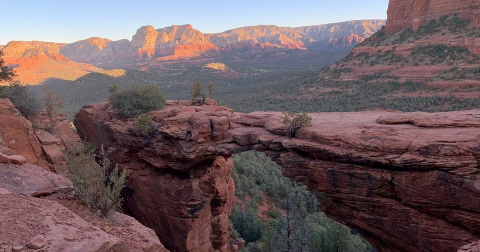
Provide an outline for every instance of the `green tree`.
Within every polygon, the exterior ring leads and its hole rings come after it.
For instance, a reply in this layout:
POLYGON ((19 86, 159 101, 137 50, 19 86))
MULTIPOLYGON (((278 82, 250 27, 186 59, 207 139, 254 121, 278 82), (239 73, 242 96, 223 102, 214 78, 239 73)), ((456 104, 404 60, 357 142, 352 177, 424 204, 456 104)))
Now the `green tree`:
POLYGON ((15 76, 16 76, 12 68, 8 67, 9 66, 4 66, 3 53, 3 51, 0 51, 0 83, 3 82, 8 82, 12 81, 15 76))
POLYGON ((3 53, 4 52, 0 51, 0 98, 8 98, 23 115, 28 118, 35 116, 39 109, 40 105, 34 93, 30 91, 26 85, 22 85, 19 81, 15 81, 14 78, 16 76, 12 68, 4 66, 3 53))
POLYGON ((161 109, 165 106, 166 99, 163 93, 159 87, 154 85, 146 85, 144 86, 134 86, 129 89, 113 93, 110 98, 112 105, 116 110, 120 117, 131 117, 135 116, 151 111, 161 109))
POLYGON ((0 98, 8 98, 22 114, 24 116, 30 119, 35 116, 40 108, 40 103, 34 93, 28 89, 28 86, 24 85, 17 81, 15 81, 6 86, 0 86, 0 98))
POLYGON ((288 112, 283 112, 284 115, 283 124, 287 125, 288 124, 289 125, 287 129, 287 135, 292 138, 295 137, 296 131, 302 127, 304 126, 308 126, 311 124, 312 118, 313 117, 308 116, 305 112, 298 114, 296 114, 288 112))
POLYGON ((214 84, 213 82, 209 82, 211 83, 207 84, 208 92, 208 97, 209 99, 213 99, 213 90, 214 84))
POLYGON ((58 93, 54 93, 50 88, 45 85, 43 85, 45 94, 44 98, 46 111, 48 116, 52 117, 58 112, 58 108, 63 108, 64 104, 59 94, 58 93))
POLYGON ((203 95, 203 90, 201 82, 198 82, 198 81, 194 83, 193 86, 191 93, 191 98, 192 102, 198 97, 203 95))
POLYGON ((140 131, 143 136, 149 136, 152 131, 152 129, 154 122, 152 116, 149 115, 145 113, 140 115, 139 115, 136 121, 136 124, 140 131))

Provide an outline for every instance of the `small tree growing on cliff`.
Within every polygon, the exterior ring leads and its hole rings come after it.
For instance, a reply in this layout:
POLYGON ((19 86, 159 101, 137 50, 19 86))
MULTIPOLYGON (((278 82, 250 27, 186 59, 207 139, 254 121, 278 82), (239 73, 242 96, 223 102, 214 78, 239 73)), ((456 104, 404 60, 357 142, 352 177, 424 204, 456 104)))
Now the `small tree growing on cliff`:
POLYGON ((152 126, 153 128, 154 122, 152 116, 149 115, 145 113, 138 116, 136 121, 136 125, 140 130, 141 134, 148 137, 152 131, 152 126))
POLYGON ((44 96, 46 112, 49 117, 53 117, 57 112, 58 107, 59 108, 63 108, 64 105, 59 94, 57 92, 56 94, 49 88, 45 85, 44 86, 45 96, 44 96))
POLYGON ((287 129, 287 135, 291 138, 295 137, 296 131, 302 127, 305 126, 310 126, 311 124, 312 117, 308 116, 305 112, 298 114, 296 114, 288 112, 283 112, 284 117, 283 122, 283 124, 287 125, 288 124, 289 125, 287 129))
POLYGON ((191 97, 192 103, 198 97, 203 95, 204 97, 203 90, 201 82, 196 82, 193 84, 193 88, 191 92, 191 97))
POLYGON ((213 99, 213 90, 214 84, 213 82, 209 82, 211 83, 207 84, 208 92, 208 96, 206 96, 210 99, 213 99))

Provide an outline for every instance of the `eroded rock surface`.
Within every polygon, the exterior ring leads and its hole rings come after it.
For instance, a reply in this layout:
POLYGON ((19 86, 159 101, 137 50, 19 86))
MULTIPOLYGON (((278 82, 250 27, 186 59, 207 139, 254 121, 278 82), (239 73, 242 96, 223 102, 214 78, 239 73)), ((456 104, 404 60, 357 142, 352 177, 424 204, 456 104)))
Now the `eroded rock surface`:
MULTIPOLYGON (((139 251, 152 252, 169 252, 162 245, 152 229, 147 228, 134 219, 121 213, 115 213, 107 219, 101 219, 84 205, 77 202, 71 193, 72 183, 67 178, 49 171, 49 166, 46 162, 38 153, 38 149, 55 146, 59 150, 55 152, 60 163, 64 161, 60 148, 64 149, 79 142, 79 137, 72 132, 64 115, 57 115, 53 118, 47 118, 45 114, 40 114, 37 118, 35 133, 30 122, 24 118, 20 114, 7 99, 0 99, 0 252, 12 251, 81 251, 104 252, 110 251, 121 252, 139 251), (64 207, 69 203, 76 204, 84 209, 82 214, 90 214, 88 218, 79 217, 81 211, 72 212, 72 207, 64 207), (108 232, 102 229, 104 223, 108 223, 109 227, 108 232), (40 163, 48 166, 42 168, 31 163, 40 163), (91 222, 94 217, 100 220, 95 223, 91 222), (54 134, 50 134, 45 128, 51 129, 54 134), (48 197, 53 200, 48 200, 43 197, 48 197)), ((47 153, 47 159, 54 157, 47 153)))
POLYGON ((451 0, 447 1, 443 0, 390 0, 387 14, 388 14, 387 24, 385 27, 385 32, 391 34, 399 31, 405 28, 410 28, 415 31, 422 25, 428 22, 432 19, 438 19, 443 16, 449 16, 456 15, 463 19, 468 19, 472 20, 472 26, 476 26, 480 23, 478 19, 480 11, 480 2, 476 0, 451 0))
POLYGON ((307 185, 309 190, 318 194, 322 209, 331 217, 357 230, 380 251, 456 251, 462 246, 479 239, 480 223, 480 174, 479 170, 480 158, 480 110, 433 114, 389 112, 325 113, 312 114, 312 126, 300 129, 294 139, 286 137, 281 113, 274 112, 234 113, 228 108, 211 105, 191 106, 184 102, 169 101, 164 109, 150 113, 155 121, 152 137, 142 137, 133 119, 118 120, 108 102, 86 106, 77 113, 75 124, 80 133, 89 141, 115 149, 109 157, 130 173, 125 205, 132 215, 155 230, 167 248, 173 251, 234 251, 233 241, 228 237, 229 217, 234 198, 234 186, 229 174, 232 166, 230 155, 248 150, 263 151, 282 166, 283 175, 307 185))

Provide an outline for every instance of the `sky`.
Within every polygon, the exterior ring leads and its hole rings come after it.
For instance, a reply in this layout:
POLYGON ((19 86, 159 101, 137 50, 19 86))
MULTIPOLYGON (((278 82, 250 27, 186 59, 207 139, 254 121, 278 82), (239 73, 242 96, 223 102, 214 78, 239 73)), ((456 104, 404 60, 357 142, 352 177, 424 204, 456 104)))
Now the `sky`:
POLYGON ((0 14, 4 24, 0 33, 0 45, 4 45, 12 40, 33 41, 32 40, 65 43, 69 43, 92 37, 100 37, 114 40, 127 39, 131 40, 137 29, 146 25, 152 25, 157 29, 173 25, 192 24, 194 28, 204 33, 216 33, 240 27, 254 25, 275 25, 289 27, 294 27, 332 23, 352 20, 371 19, 385 19, 389 0, 253 0, 212 0, 208 1, 200 0, 171 0, 165 1, 157 0, 6 0, 0 0, 0 14))

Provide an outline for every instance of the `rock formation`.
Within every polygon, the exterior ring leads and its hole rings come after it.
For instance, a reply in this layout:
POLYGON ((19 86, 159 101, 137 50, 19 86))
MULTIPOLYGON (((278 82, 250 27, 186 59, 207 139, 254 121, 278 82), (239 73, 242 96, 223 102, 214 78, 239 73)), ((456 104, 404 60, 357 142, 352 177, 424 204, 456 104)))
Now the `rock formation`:
POLYGON ((119 252, 142 251, 149 252, 153 251, 168 252, 163 246, 153 231, 132 218, 123 214, 115 213, 107 220, 92 223, 91 218, 87 221, 53 199, 60 196, 64 198, 64 191, 70 187, 68 180, 59 175, 48 172, 39 167, 30 164, 16 165, 0 163, 0 221, 2 225, 0 232, 0 251, 23 251, 25 247, 29 251, 73 251, 84 251, 88 246, 88 251, 97 252, 119 252), (45 195, 51 197, 52 199, 44 199, 45 195), (100 224, 104 226, 96 226, 100 224))
POLYGON ((387 24, 384 31, 388 34, 392 34, 406 28, 410 28, 415 31, 422 25, 433 19, 438 19, 443 16, 451 16, 456 15, 462 19, 472 19, 472 25, 476 27, 479 23, 480 2, 476 0, 452 0, 448 1, 442 0, 390 0, 387 14, 388 14, 387 24))
POLYGON ((60 54, 50 54, 48 55, 37 55, 26 57, 14 58, 16 57, 4 58, 5 65, 12 67, 17 75, 16 79, 22 83, 35 84, 39 84, 51 79, 74 80, 93 72, 98 72, 103 70, 88 64, 75 62, 60 54))
MULTIPOLYGON (((444 1, 440 0, 412 0, 404 1, 390 0, 389 5, 387 22, 385 28, 362 43, 358 44, 346 58, 331 66, 332 74, 319 73, 330 80, 347 81, 378 81, 382 82, 395 81, 404 82, 408 80, 438 87, 441 93, 454 86, 480 85, 476 71, 480 54, 480 2, 475 0, 444 1), (435 23, 429 23, 435 19, 435 23)), ((461 98, 461 94, 456 94, 449 91, 449 95, 461 98)))
POLYGON ((52 55, 59 54, 61 48, 67 44, 55 43, 51 42, 33 41, 12 41, 5 45, 2 49, 5 58, 19 58, 26 57, 39 56, 43 55, 48 56, 52 55))
POLYGON ((350 48, 367 38, 380 28, 386 22, 382 20, 362 20, 323 25, 294 28, 271 26, 254 26, 239 28, 216 34, 205 34, 195 29, 190 25, 178 25, 157 29, 152 26, 145 26, 138 29, 131 41, 127 40, 112 41, 108 39, 95 37, 68 44, 52 43, 32 41, 33 42, 13 41, 2 47, 9 64, 15 67, 19 66, 24 67, 28 62, 36 61, 38 56, 47 56, 41 59, 46 59, 50 56, 60 54, 76 62, 105 66, 124 67, 134 65, 137 61, 152 60, 173 60, 198 57, 210 51, 221 49, 225 51, 247 49, 297 49, 328 50, 340 48, 350 48))
POLYGON ((24 157, 28 163, 37 165, 48 169, 49 165, 42 157, 42 152, 41 145, 36 136, 32 126, 32 123, 20 115, 20 113, 8 99, 0 98, 0 153, 10 156, 11 155, 19 155, 24 157))
MULTIPOLYGON (((0 241, 0 251, 80 251, 105 252, 155 251, 168 252, 151 229, 147 228, 134 219, 121 213, 114 213, 107 219, 100 219, 85 206, 77 203, 72 196, 71 189, 72 183, 65 177, 48 171, 48 166, 42 168, 31 163, 43 164, 44 159, 37 154, 41 149, 45 150, 46 146, 54 146, 58 148, 68 146, 79 140, 67 125, 64 115, 60 115, 55 118, 46 118, 43 114, 39 114, 36 127, 37 135, 32 129, 31 123, 22 117, 19 113, 7 99, 0 99, 0 241), (44 127, 48 122, 55 131, 55 136, 38 128, 44 127)), ((51 153, 46 152, 47 160, 51 153)))
POLYGON ((294 138, 286 138, 281 113, 274 112, 234 113, 226 107, 218 107, 210 100, 206 100, 209 105, 191 106, 189 101, 169 101, 163 110, 150 112, 155 122, 154 131, 150 137, 142 137, 133 119, 118 120, 109 103, 95 104, 83 107, 76 115, 75 124, 81 135, 91 142, 114 149, 109 157, 130 173, 125 203, 126 210, 144 224, 154 229, 167 248, 173 251, 236 251, 237 248, 228 233, 229 223, 228 218, 234 199, 234 185, 229 175, 232 165, 231 154, 249 150, 263 151, 282 167, 283 174, 293 180, 306 184, 309 190, 317 194, 323 210, 329 216, 355 229, 380 251, 454 251, 467 244, 479 240, 480 214, 478 207, 480 203, 479 171, 480 157, 480 110, 433 114, 389 112, 383 111, 348 113, 326 113, 312 114, 312 126, 300 129, 294 138))
POLYGON ((208 34, 208 39, 219 48, 223 50, 232 50, 262 48, 278 48, 301 49, 312 49, 317 50, 321 47, 322 50, 328 50, 334 48, 350 48, 361 42, 370 36, 378 30, 386 23, 382 20, 364 20, 362 21, 353 21, 315 26, 309 26, 294 28, 262 25, 256 26, 243 27, 216 34, 208 34))

